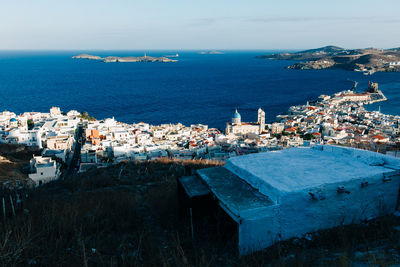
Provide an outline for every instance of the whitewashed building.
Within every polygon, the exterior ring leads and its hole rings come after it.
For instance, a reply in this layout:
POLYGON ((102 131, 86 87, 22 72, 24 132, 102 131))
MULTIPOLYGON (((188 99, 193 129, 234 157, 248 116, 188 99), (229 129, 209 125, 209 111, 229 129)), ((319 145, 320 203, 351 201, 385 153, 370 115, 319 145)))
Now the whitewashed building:
POLYGON ((29 146, 35 146, 39 148, 42 148, 42 142, 40 134, 40 132, 36 130, 22 130, 18 128, 15 128, 8 131, 6 136, 5 138, 5 142, 11 144, 21 144, 29 146))
POLYGON ((47 183, 58 178, 60 175, 59 166, 58 168, 57 162, 47 157, 35 156, 31 159, 30 164, 32 173, 29 174, 29 178, 33 180, 35 182, 36 186, 39 186, 45 183, 47 183))
POLYGON ((337 226, 350 224, 372 219, 395 211, 398 199, 400 176, 400 159, 368 151, 349 148, 330 146, 318 146, 310 148, 292 148, 284 150, 254 154, 229 159, 224 167, 219 167, 204 169, 197 171, 197 176, 208 190, 195 188, 181 179, 180 183, 189 195, 201 191, 203 195, 211 196, 218 200, 218 205, 231 219, 236 226, 238 249, 241 255, 268 247, 278 241, 302 236, 308 233, 337 226))

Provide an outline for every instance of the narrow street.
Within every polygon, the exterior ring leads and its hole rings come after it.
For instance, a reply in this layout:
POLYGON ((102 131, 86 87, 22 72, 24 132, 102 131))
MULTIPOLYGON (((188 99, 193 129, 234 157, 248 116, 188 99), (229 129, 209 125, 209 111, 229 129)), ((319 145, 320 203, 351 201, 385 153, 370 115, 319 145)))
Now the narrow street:
POLYGON ((79 163, 81 148, 85 141, 85 139, 83 136, 83 131, 84 129, 82 124, 78 124, 76 136, 76 141, 72 159, 66 170, 64 176, 63 174, 63 179, 64 179, 72 175, 78 174, 77 173, 79 169, 79 163))

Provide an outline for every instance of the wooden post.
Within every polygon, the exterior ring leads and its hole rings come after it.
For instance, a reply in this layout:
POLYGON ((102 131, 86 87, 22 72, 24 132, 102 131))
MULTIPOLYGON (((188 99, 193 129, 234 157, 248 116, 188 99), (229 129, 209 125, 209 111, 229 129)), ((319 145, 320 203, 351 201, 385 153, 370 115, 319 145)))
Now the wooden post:
POLYGON ((13 200, 11 196, 11 195, 10 193, 9 197, 11 205, 13 215, 15 218, 16 215, 14 207, 13 200))
POLYGON ((6 215, 5 202, 5 201, 4 197, 2 198, 3 210, 3 220, 5 224, 6 215))
POLYGON ((83 240, 81 240, 82 251, 83 255, 83 263, 85 267, 88 267, 87 256, 86 257, 85 245, 83 240))
POLYGON ((221 209, 218 205, 217 210, 217 229, 218 237, 220 237, 220 209, 221 209))
POLYGON ((194 241, 194 232, 193 223, 192 208, 190 208, 190 219, 191 229, 192 241, 194 241))
POLYGON ((121 178, 121 175, 123 170, 123 166, 122 165, 119 173, 118 180, 122 179, 121 178))
POLYGON ((20 210, 22 205, 21 206, 22 201, 20 197, 19 193, 16 192, 16 209, 19 210, 20 210))

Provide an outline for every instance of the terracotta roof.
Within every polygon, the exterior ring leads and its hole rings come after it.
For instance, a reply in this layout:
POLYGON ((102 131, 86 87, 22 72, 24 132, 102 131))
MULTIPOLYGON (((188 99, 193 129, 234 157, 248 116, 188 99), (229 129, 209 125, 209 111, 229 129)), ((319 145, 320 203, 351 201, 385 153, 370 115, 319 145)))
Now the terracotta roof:
POLYGON ((240 124, 245 125, 259 125, 259 123, 251 123, 243 122, 240 124))
POLYGON ((381 135, 374 135, 376 136, 372 136, 371 138, 381 140, 385 139, 385 137, 381 135))
POLYGON ((294 127, 290 127, 288 128, 287 128, 283 131, 290 132, 295 132, 297 129, 294 127))

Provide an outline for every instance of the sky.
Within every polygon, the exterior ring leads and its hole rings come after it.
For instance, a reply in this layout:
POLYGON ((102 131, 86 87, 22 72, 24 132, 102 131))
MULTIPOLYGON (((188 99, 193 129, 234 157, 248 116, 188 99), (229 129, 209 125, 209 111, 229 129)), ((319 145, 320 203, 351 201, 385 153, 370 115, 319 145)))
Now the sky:
POLYGON ((326 45, 336 45, 347 48, 375 47, 380 48, 400 47, 400 0, 337 0, 333 1, 319 0, 207 0, 196 1, 192 0, 74 0, 0 0, 0 49, 39 49, 104 50, 166 49, 170 50, 201 49, 302 49, 318 47, 326 45))

